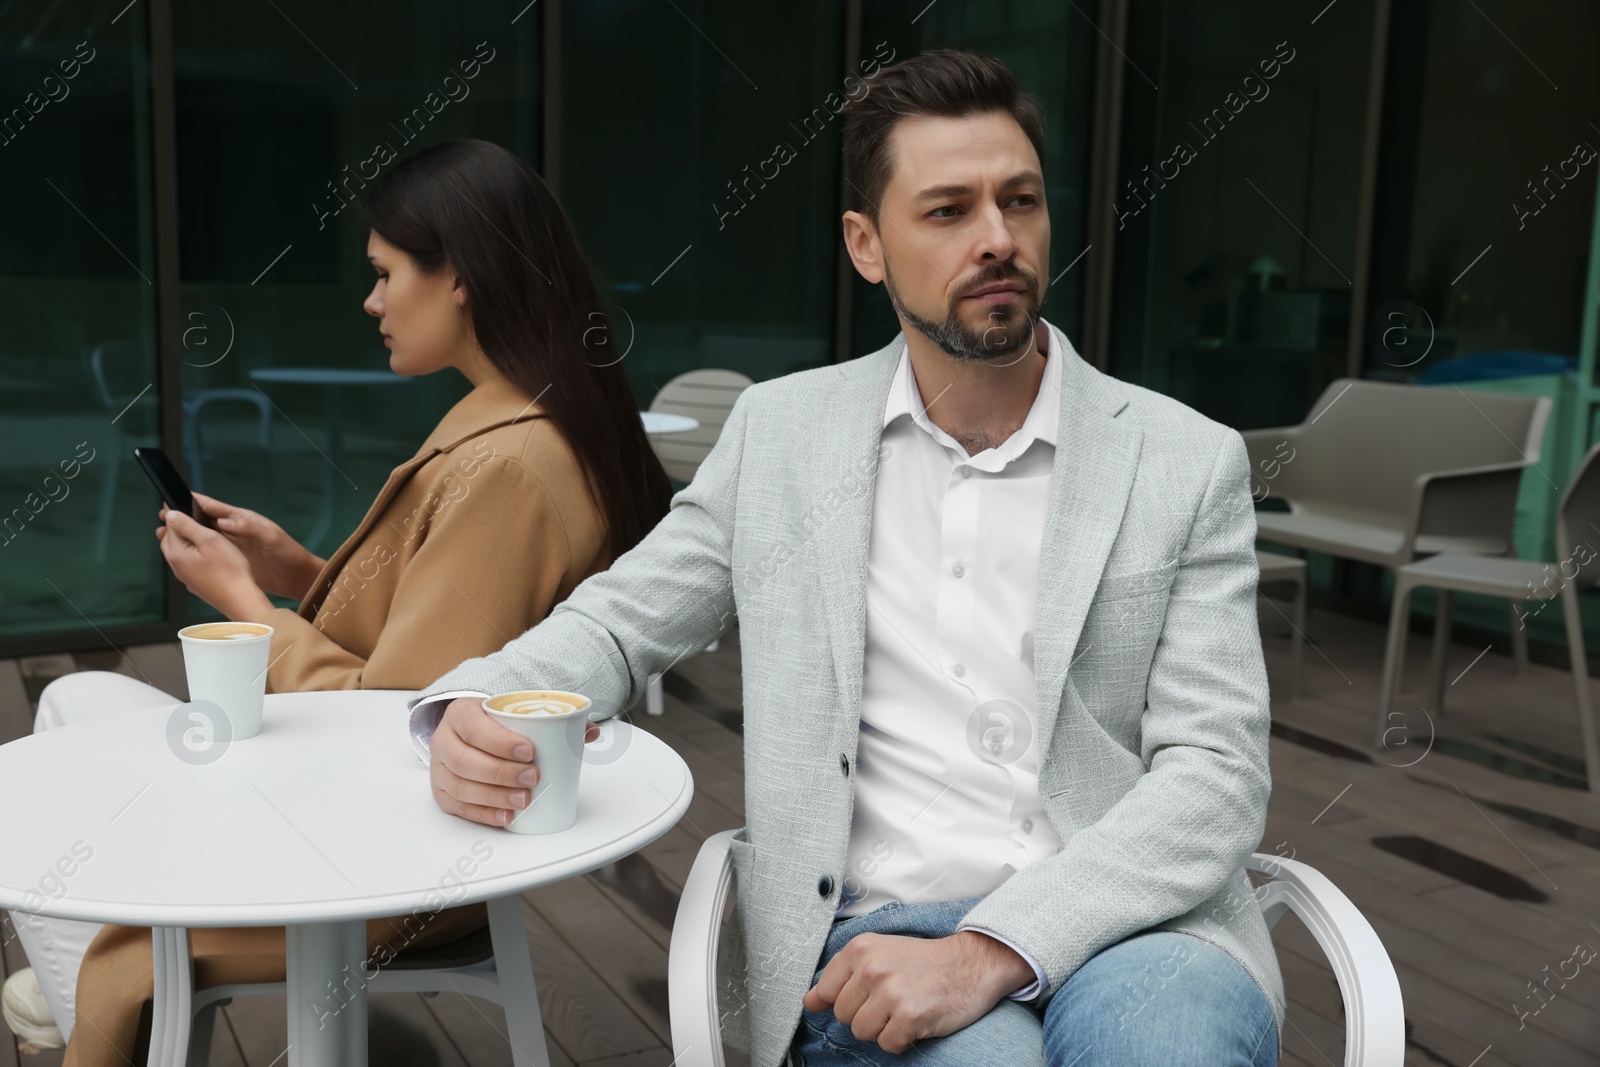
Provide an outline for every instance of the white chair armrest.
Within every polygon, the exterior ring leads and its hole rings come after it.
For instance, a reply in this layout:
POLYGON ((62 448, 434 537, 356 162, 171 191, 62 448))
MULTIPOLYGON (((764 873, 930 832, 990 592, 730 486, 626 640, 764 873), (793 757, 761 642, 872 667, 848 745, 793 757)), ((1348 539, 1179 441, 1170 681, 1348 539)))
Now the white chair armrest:
POLYGON ((1346 1019, 1346 1067, 1401 1067, 1404 1061, 1405 1032, 1402 996, 1394 968, 1378 935, 1353 903, 1323 874, 1305 863, 1255 852, 1246 863, 1249 868, 1273 879, 1256 892, 1266 923, 1270 929, 1286 911, 1293 911, 1311 932, 1332 965, 1344 1003, 1346 1019))
POLYGON ((716 974, 721 919, 734 875, 729 842, 738 830, 730 829, 711 835, 701 845, 680 898, 669 946, 669 1014, 675 1066, 681 1067, 724 1067, 716 974))

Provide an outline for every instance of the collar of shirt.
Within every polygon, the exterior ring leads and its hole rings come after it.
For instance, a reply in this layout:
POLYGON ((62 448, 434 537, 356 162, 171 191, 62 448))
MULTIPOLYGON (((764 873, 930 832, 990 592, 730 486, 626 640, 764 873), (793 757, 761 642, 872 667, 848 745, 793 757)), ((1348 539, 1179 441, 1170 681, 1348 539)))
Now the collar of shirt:
POLYGON ((1041 318, 1039 322, 1045 326, 1047 343, 1045 368, 1038 391, 1022 426, 1000 445, 969 457, 962 446, 927 417, 909 359, 909 349, 903 343, 901 356, 888 392, 883 421, 884 432, 898 418, 907 417, 970 467, 992 473, 1000 471, 1023 454, 1036 439, 1055 447, 1060 412, 1061 360, 1052 328, 1041 318))

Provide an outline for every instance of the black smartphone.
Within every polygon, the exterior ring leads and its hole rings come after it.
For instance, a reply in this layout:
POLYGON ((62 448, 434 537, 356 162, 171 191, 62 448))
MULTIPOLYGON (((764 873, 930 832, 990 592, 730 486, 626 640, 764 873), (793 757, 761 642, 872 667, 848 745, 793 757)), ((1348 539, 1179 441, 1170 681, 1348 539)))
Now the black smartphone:
POLYGON ((199 507, 186 483, 165 453, 158 447, 140 447, 133 450, 134 457, 156 488, 167 507, 189 515, 209 528, 215 529, 215 521, 199 507))

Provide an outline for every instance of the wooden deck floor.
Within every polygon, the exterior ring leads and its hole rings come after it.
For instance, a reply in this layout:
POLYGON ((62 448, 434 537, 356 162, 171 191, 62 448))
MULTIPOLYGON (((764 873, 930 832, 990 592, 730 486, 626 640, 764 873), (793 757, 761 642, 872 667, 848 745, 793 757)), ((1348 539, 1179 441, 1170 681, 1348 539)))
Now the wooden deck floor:
MULTIPOLYGON (((1260 602, 1274 695, 1274 791, 1262 850, 1307 860, 1335 881, 1371 920, 1397 964, 1409 1022, 1408 1064, 1560 1066, 1600 1062, 1600 961, 1566 980, 1557 975, 1578 944, 1600 947, 1600 804, 1583 789, 1569 673, 1537 663, 1518 677, 1506 655, 1455 645, 1445 714, 1429 723, 1421 711, 1427 642, 1413 638, 1405 710, 1411 711, 1411 746, 1379 757, 1363 742, 1378 686, 1384 632, 1376 624, 1318 611, 1309 619, 1304 700, 1288 701, 1288 647, 1273 607, 1260 602)), ((524 910, 553 1065, 668 1067, 667 949, 679 892, 700 841, 715 831, 743 825, 743 788, 738 646, 735 634, 718 651, 682 662, 668 679, 666 716, 632 720, 677 748, 691 767, 697 789, 686 819, 639 854, 575 880, 524 895, 524 910)), ((378 1067, 497 1067, 511 1061, 498 1007, 449 992, 438 996, 382 995, 372 998, 371 1062, 378 1067)), ((1333 975, 1306 929, 1291 917, 1274 934, 1291 1002, 1282 1063, 1318 1067, 1343 1063, 1343 1014, 1333 975)), ((0 661, 0 742, 31 731, 33 701, 48 679, 75 669, 118 669, 183 695, 182 665, 175 645, 0 661)), ((283 998, 249 998, 223 1009, 211 1058, 216 1067, 272 1067, 285 1050, 283 998)), ((7 1038, 0 1041, 0 1067, 55 1067, 59 1051, 19 1058, 7 1038)), ((26 964, 13 941, 3 953, 6 973, 26 964)))

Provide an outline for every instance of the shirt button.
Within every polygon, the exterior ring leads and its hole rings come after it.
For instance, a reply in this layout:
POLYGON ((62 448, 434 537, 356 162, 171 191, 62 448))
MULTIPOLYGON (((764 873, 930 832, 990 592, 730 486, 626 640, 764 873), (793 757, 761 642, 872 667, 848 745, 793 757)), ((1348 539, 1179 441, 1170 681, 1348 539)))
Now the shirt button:
POLYGON ((1032 827, 1032 823, 1031 818, 1027 818, 1025 817, 1021 824, 1022 830, 1026 833, 1031 833, 1032 827))
POLYGON ((821 897, 826 898, 831 895, 833 888, 833 880, 830 875, 825 875, 820 878, 818 885, 818 890, 821 897))
POLYGON ((953 665, 953 673, 958 677, 964 676, 966 670, 963 664, 958 663, 953 665))
POLYGON ((958 578, 962 577, 965 572, 963 564, 959 561, 958 561, 953 564, 951 569, 954 576, 958 578))
POLYGON ((842 773, 848 777, 850 770, 849 762, 847 754, 841 754, 839 758, 842 773))
POLYGON ((966 465, 959 468, 962 478, 970 478, 972 474, 972 469, 966 465))

